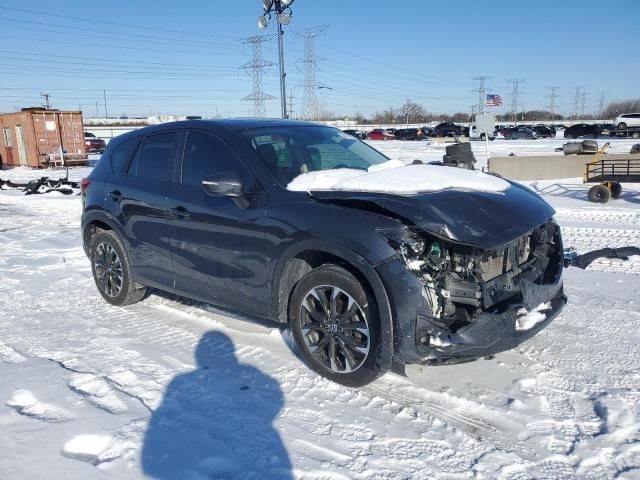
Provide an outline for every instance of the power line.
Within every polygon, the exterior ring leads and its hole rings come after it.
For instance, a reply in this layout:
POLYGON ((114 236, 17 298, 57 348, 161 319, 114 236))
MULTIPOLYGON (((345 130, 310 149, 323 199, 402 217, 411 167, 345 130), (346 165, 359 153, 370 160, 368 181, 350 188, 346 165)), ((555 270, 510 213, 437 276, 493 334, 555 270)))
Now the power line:
POLYGON ((64 15, 47 12, 42 12, 33 10, 5 7, 0 7, 1 10, 13 11, 15 12, 28 13, 40 16, 62 18, 78 21, 84 21, 92 24, 104 24, 124 27, 129 28, 150 30, 157 31, 162 31, 187 35, 223 38, 237 40, 235 37, 225 36, 209 33, 204 33, 192 31, 185 31, 169 29, 155 26, 148 26, 136 24, 131 24, 101 20, 90 18, 64 15))

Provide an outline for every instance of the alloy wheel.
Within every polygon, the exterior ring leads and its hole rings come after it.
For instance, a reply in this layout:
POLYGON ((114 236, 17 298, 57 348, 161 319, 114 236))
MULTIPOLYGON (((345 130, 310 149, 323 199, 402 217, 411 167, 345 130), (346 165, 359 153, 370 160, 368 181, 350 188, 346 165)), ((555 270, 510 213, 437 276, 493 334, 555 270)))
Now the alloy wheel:
POLYGON ((115 297, 119 295, 122 290, 123 284, 123 270, 121 261, 116 251, 113 246, 107 243, 100 243, 95 250, 94 263, 97 281, 102 291, 109 297, 115 297))
POLYGON ((345 291, 335 286, 327 285, 322 285, 313 288, 305 296, 303 300, 300 314, 302 335, 306 346, 315 359, 326 368, 335 373, 350 373, 359 369, 364 363, 369 355, 371 340, 368 322, 359 304, 345 291))

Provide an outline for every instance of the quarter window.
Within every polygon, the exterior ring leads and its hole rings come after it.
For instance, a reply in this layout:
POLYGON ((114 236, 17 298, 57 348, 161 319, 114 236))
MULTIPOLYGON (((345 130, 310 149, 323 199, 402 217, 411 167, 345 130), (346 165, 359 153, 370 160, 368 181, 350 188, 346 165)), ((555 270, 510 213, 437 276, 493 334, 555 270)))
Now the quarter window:
POLYGON ((110 155, 111 167, 114 174, 119 174, 125 170, 134 154, 139 143, 139 136, 134 138, 130 139, 123 142, 117 146, 112 150, 110 155))

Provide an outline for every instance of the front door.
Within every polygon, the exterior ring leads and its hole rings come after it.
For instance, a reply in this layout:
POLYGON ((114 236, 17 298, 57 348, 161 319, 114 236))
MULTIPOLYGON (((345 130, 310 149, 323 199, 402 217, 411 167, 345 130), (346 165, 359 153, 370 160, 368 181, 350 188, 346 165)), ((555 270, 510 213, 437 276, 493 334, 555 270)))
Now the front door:
POLYGON ((20 125, 15 126, 17 147, 18 147, 20 165, 24 166, 28 165, 27 158, 23 127, 20 125))
POLYGON ((208 132, 191 129, 187 135, 180 174, 176 184, 172 185, 168 194, 168 201, 171 214, 169 219, 176 287, 176 291, 185 295, 220 305, 236 308, 249 313, 266 314, 269 298, 266 275, 265 234, 266 196, 256 184, 255 179, 240 159, 222 139, 208 132), (215 197, 206 193, 201 181, 215 173, 233 172, 241 179, 246 194, 241 201, 227 197, 215 197))

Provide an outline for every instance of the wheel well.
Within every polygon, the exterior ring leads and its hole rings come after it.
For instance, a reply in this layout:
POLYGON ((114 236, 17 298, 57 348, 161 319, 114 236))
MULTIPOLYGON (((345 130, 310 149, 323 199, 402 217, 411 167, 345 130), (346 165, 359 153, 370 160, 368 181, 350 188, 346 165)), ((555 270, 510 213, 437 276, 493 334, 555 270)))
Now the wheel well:
POLYGON ((290 299, 295 286, 302 277, 312 270, 326 264, 332 264, 341 266, 350 272, 359 280, 363 287, 372 298, 375 298, 371 286, 366 278, 359 269, 342 257, 322 251, 310 250, 301 252, 287 262, 280 277, 278 303, 279 307, 278 312, 279 320, 284 323, 288 322, 290 299))
POLYGON ((84 247, 87 252, 89 251, 92 239, 96 234, 105 231, 112 230, 112 228, 107 224, 98 220, 94 220, 86 226, 84 233, 84 247))

